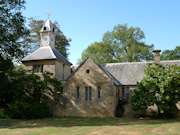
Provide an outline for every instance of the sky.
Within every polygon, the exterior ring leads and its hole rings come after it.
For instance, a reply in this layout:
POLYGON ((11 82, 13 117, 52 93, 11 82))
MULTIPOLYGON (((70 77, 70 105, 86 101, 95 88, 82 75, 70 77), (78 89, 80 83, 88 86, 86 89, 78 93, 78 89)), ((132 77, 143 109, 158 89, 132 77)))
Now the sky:
POLYGON ((52 22, 57 21, 60 25, 61 30, 67 38, 71 38, 72 40, 70 43, 69 52, 70 54, 68 58, 71 63, 75 64, 80 57, 81 59, 81 53, 90 45, 95 42, 100 42, 104 33, 108 31, 112 31, 114 26, 119 24, 123 25, 127 23, 128 27, 139 27, 144 32, 145 36, 145 43, 149 45, 154 44, 154 49, 169 50, 175 49, 175 47, 180 45, 180 0, 27 0, 25 5, 26 9, 22 11, 23 14, 26 18, 26 24, 28 27, 28 18, 33 17, 38 17, 38 19, 46 20, 48 18, 47 14, 49 9, 51 11, 51 15, 49 18, 52 22))

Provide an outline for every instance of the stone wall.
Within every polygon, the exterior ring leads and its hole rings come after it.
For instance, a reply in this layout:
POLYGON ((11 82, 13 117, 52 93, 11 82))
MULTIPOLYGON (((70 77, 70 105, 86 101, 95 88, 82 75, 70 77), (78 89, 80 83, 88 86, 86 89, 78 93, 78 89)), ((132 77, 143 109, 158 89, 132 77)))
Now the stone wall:
POLYGON ((84 64, 83 63, 74 74, 70 76, 66 83, 66 90, 64 94, 64 100, 63 104, 58 103, 56 106, 56 116, 64 117, 115 117, 116 101, 116 87, 113 80, 95 63, 90 59, 87 59, 84 64), (91 87, 92 91, 92 101, 85 101, 85 87, 88 87, 87 86, 91 87), (97 86, 101 86, 101 97, 99 100, 97 96, 97 86), (76 90, 78 86, 80 89, 80 97, 81 98, 77 99, 76 90), (89 70, 89 73, 87 73, 87 70, 89 70))
POLYGON ((57 79, 62 80, 63 80, 63 63, 59 61, 56 61, 55 64, 55 71, 56 75, 55 75, 57 79))
POLYGON ((56 78, 60 80, 65 80, 70 76, 71 72, 71 70, 70 65, 64 64, 63 62, 62 62, 58 60, 56 60, 55 68, 56 78), (64 66, 63 68, 63 63, 64 65, 64 66))

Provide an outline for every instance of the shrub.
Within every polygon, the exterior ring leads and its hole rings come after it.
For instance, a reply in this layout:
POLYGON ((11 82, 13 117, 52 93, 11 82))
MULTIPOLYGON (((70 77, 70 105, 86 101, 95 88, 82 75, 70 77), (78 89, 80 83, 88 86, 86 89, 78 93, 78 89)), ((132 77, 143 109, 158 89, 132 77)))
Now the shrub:
POLYGON ((9 104, 9 108, 4 111, 4 114, 10 117, 11 118, 17 118, 30 119, 34 119, 43 118, 49 116, 49 108, 46 102, 39 103, 39 102, 30 103, 26 102, 14 102, 16 103, 11 103, 9 104))

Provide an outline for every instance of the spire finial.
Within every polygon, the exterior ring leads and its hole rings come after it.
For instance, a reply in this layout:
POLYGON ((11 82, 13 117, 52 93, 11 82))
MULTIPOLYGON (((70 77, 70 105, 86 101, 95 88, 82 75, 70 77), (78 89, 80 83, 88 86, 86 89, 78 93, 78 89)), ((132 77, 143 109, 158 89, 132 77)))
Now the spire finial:
POLYGON ((50 12, 51 14, 51 10, 48 10, 47 16, 48 14, 48 20, 50 15, 51 16, 50 12))

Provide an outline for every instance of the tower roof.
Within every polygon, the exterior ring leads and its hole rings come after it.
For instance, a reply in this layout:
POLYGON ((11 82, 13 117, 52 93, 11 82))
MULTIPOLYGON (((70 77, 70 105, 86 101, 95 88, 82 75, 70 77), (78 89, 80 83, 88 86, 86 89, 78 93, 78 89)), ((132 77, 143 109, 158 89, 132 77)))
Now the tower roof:
POLYGON ((52 23, 48 18, 44 23, 42 28, 41 28, 40 32, 44 31, 44 27, 46 27, 46 31, 52 31, 53 29, 52 23))
POLYGON ((29 61, 44 60, 51 60, 56 59, 61 61, 70 65, 72 65, 72 63, 71 63, 60 53, 55 49, 50 47, 51 46, 46 46, 48 47, 41 47, 39 48, 35 51, 29 55, 22 59, 22 62, 29 61))

